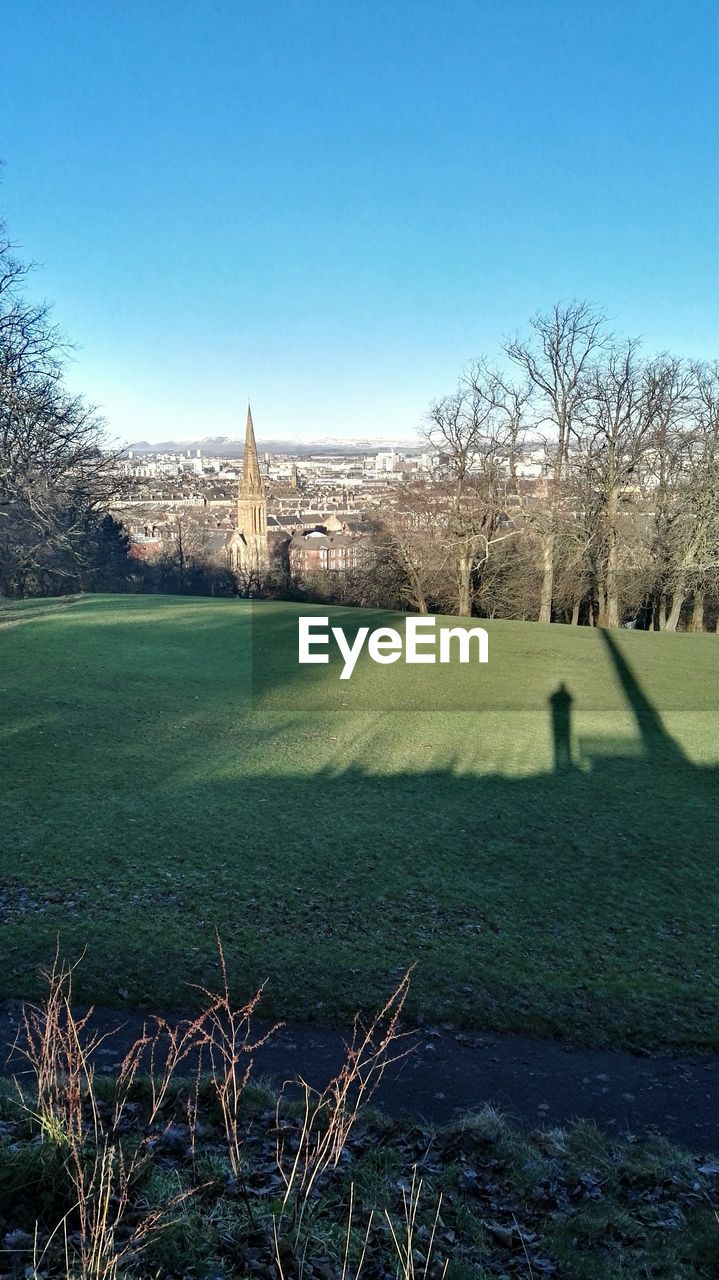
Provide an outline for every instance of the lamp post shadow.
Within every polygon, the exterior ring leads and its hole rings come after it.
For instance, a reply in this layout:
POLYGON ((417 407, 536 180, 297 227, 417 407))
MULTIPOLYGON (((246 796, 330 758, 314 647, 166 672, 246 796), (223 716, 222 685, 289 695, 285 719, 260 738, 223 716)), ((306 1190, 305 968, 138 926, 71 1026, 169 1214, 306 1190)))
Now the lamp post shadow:
POLYGON ((549 699, 552 728, 554 756, 554 767, 556 772, 566 771, 572 767, 571 710, 573 699, 563 681, 549 699))

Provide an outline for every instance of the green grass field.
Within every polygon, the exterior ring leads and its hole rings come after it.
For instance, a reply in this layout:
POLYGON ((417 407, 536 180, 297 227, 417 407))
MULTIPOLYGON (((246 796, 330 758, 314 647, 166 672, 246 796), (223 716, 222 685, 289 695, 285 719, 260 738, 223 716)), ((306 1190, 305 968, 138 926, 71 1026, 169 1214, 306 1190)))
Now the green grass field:
MULTIPOLYGON (((1 858, 2 996, 37 994, 37 966, 51 955, 58 932, 65 955, 88 949, 78 978, 83 994, 101 1003, 162 1008, 189 1003, 186 984, 212 977, 215 926, 243 990, 268 979, 265 1007, 272 1013, 332 1022, 377 1004, 405 966, 416 963, 410 1011, 416 1018, 628 1044, 719 1044, 719 638, 712 635, 646 635, 491 621, 488 667, 379 667, 364 658, 350 682, 338 681, 339 666, 298 668, 295 621, 303 605, 170 598, 110 596, 6 605, 0 611, 1 858), (571 762, 555 759, 550 699, 562 681, 571 695, 571 762)), ((384 615, 324 607, 334 626, 379 625, 384 615)))

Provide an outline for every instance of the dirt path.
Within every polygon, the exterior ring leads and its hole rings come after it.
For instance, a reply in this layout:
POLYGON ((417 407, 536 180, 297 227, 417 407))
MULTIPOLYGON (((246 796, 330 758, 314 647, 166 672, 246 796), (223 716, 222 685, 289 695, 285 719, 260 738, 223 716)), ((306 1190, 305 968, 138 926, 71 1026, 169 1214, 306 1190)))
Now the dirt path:
MULTIPOLYGON (((376 1100, 390 1115, 415 1115, 439 1124, 451 1120, 456 1114, 489 1103, 530 1127, 560 1125, 577 1118, 591 1119, 610 1133, 640 1137, 657 1132, 697 1153, 719 1153, 719 1055, 641 1056, 619 1051, 566 1047, 560 1043, 518 1035, 457 1033, 427 1029, 411 1033, 412 1053, 387 1071, 376 1100)), ((299 1074, 320 1088, 340 1066, 347 1032, 306 1024, 286 1024, 256 1056, 255 1073, 276 1085, 299 1074)), ((118 1031, 98 1052, 97 1069, 111 1072, 142 1029, 143 1014, 100 1008, 94 1016, 94 1026, 103 1031, 118 1031)), ((17 1005, 0 1005, 0 1043, 11 1046, 17 1029, 17 1005)), ((20 1069, 19 1061, 3 1053, 0 1068, 6 1074, 20 1069)), ((268 1026, 257 1021, 258 1031, 268 1026)))

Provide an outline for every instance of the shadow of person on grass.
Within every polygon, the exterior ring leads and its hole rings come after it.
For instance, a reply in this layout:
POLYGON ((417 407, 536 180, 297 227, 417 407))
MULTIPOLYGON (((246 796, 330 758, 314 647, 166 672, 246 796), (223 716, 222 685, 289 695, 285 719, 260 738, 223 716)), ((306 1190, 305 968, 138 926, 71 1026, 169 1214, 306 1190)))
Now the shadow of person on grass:
POLYGON ((554 756, 554 767, 557 772, 570 768, 572 764, 571 719, 572 697, 563 681, 548 700, 550 708, 554 756))

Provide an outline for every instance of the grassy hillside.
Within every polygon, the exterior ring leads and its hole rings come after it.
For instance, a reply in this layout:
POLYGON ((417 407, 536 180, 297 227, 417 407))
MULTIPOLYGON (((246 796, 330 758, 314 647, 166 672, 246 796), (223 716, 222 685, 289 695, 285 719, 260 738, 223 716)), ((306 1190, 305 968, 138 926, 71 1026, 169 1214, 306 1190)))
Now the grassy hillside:
MULTIPOLYGON (((51 953, 58 930, 66 954, 88 949, 82 968, 84 993, 101 1003, 163 1005, 187 1002, 183 981, 207 978, 215 925, 222 934, 233 971, 248 988, 268 978, 266 1006, 281 1014, 335 1021, 382 998, 403 966, 416 962, 412 1013, 426 1019, 639 1043, 719 1042, 719 841, 717 834, 719 638, 709 635, 663 636, 491 622, 488 667, 379 667, 363 657, 351 682, 339 681, 339 667, 296 666, 296 605, 140 597, 92 597, 73 602, 30 601, 0 609, 0 731, 2 738, 0 917, 4 926, 0 994, 13 997, 37 991, 36 966, 51 953)), ((317 608, 347 630, 388 621, 381 614, 317 608)))

